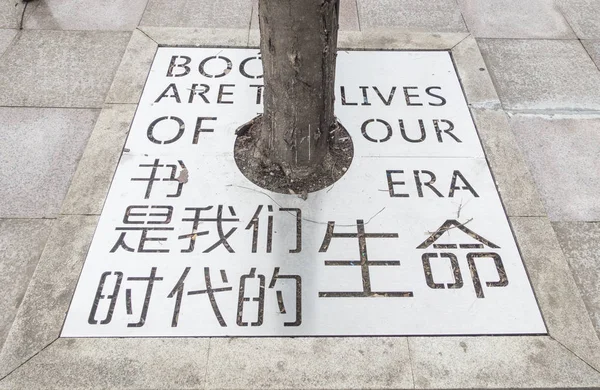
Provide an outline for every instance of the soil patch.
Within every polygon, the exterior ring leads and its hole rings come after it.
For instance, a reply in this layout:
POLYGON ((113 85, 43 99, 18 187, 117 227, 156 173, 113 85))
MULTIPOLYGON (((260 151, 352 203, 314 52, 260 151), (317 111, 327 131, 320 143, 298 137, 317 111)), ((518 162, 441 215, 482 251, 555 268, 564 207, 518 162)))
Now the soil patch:
POLYGON ((249 122, 250 126, 243 126, 239 129, 234 148, 234 157, 237 165, 244 176, 259 187, 278 193, 297 195, 306 198, 307 194, 323 189, 333 184, 347 172, 353 160, 354 150, 352 139, 344 127, 338 122, 336 127, 331 134, 329 151, 322 162, 314 173, 300 180, 294 180, 288 177, 279 165, 267 159, 258 152, 257 144, 259 133, 260 120, 255 119, 254 122, 249 122))

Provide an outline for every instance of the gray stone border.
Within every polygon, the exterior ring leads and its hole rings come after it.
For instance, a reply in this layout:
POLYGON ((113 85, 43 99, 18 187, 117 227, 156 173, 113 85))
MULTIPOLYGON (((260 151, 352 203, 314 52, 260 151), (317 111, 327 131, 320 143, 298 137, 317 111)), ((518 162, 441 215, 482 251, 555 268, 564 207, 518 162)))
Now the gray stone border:
POLYGON ((258 32, 254 30, 161 28, 144 27, 134 31, 62 208, 0 356, 0 388, 81 387, 166 388, 463 388, 600 387, 600 343, 518 147, 474 38, 466 33, 407 33, 388 29, 340 32, 339 49, 370 50, 450 50, 490 166, 549 331, 549 336, 455 337, 254 338, 134 339, 60 339, 59 334, 82 266, 154 55, 158 46, 258 47, 258 32))

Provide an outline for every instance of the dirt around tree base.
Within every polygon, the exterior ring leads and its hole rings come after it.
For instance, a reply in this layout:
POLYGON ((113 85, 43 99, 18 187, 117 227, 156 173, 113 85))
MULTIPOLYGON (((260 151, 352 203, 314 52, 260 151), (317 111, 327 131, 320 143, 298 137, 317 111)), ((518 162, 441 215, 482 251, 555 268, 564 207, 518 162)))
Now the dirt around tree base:
POLYGON ((257 146, 260 129, 260 118, 258 117, 239 129, 234 148, 234 157, 237 165, 244 176, 259 187, 278 193, 297 195, 305 199, 309 193, 323 189, 333 184, 345 174, 351 165, 354 154, 353 142, 349 134, 338 121, 336 129, 332 132, 329 151, 315 172, 304 178, 295 180, 288 177, 280 166, 267 158, 259 151, 257 146))

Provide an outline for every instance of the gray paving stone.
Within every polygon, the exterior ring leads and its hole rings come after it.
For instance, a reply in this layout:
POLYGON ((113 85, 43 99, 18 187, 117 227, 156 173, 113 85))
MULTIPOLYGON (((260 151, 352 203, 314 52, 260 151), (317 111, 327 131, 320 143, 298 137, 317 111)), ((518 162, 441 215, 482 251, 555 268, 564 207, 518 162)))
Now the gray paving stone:
POLYGON ((518 147, 515 137, 511 131, 507 117, 504 111, 473 109, 471 111, 475 120, 478 132, 481 140, 503 203, 508 216, 545 216, 546 212, 538 194, 530 173, 518 147))
POLYGON ((435 33, 409 32, 400 28, 369 28, 361 31, 364 48, 369 49, 391 50, 395 49, 404 50, 418 49, 437 50, 447 50, 452 48, 468 36, 468 33, 447 33, 439 34, 435 33))
POLYGON ((0 350, 8 333, 39 259, 49 234, 52 224, 52 220, 42 219, 0 219, 0 314, 0 350))
POLYGON ((136 104, 138 103, 153 60, 158 47, 157 43, 141 31, 136 29, 133 32, 130 40, 114 78, 106 99, 106 103, 129 103, 136 104))
POLYGON ((157 27, 143 26, 138 29, 142 31, 158 44, 168 46, 184 45, 191 46, 246 47, 249 39, 249 30, 238 28, 195 28, 173 27, 157 27))
POLYGON ((463 15, 470 32, 477 38, 523 38, 572 39, 577 38, 553 1, 543 0, 499 0, 491 1, 469 0, 458 0, 463 15))
POLYGON ((546 207, 550 219, 554 221, 600 221, 600 204, 598 196, 600 192, 600 176, 597 171, 600 164, 600 117, 586 119, 570 117, 561 119, 546 116, 516 115, 510 119, 510 124, 520 147, 524 154, 546 207))
MULTIPOLYGON (((356 0, 340 0, 339 29, 342 30, 360 30, 358 14, 357 4, 356 0)), ((251 29, 259 29, 258 12, 258 0, 253 0, 252 2, 253 6, 252 13, 251 29)))
POLYGON ((410 338, 409 343, 414 374, 415 388, 439 389, 460 388, 576 388, 600 386, 600 374, 555 341, 547 337, 478 337, 464 338, 458 337, 410 338))
POLYGON ((513 217, 509 219, 512 226, 530 279, 550 336, 600 372, 600 342, 564 255, 558 242, 551 224, 546 218, 534 217, 513 217))
POLYGON ((455 0, 405 0, 401 1, 393 0, 358 0, 358 14, 362 30, 375 27, 395 27, 416 32, 466 32, 467 29, 455 0))
POLYGON ((600 19, 600 9, 597 0, 555 0, 572 28, 580 39, 600 39, 600 25, 598 22, 600 19))
POLYGON ((139 22, 148 0, 115 0, 107 2, 93 2, 77 0, 44 0, 31 12, 27 11, 28 16, 24 23, 25 29, 77 30, 114 30, 129 31, 135 29, 139 22))
POLYGON ((97 215, 101 213, 115 171, 137 106, 133 105, 117 104, 119 105, 107 105, 101 112, 73 178, 61 210, 61 214, 74 214, 97 215))
POLYGON ((452 57, 456 66, 457 72, 469 106, 492 109, 499 109, 501 106, 500 101, 480 51, 475 38, 468 36, 452 47, 452 57))
POLYGON ((364 43, 363 36, 362 32, 358 31, 346 30, 342 30, 338 32, 338 40, 337 42, 338 46, 338 50, 351 49, 349 50, 356 49, 364 49, 364 43))
POLYGON ((70 181, 98 115, 98 110, 82 109, 18 108, 2 107, 0 111, 0 119, 3 140, 0 144, 0 161, 2 168, 0 181, 0 218, 27 218, 54 217, 59 211, 70 181))
POLYGON ((225 3, 212 0, 202 0, 174 2, 170 0, 149 0, 149 1, 140 23, 141 26, 170 27, 196 27, 207 28, 211 27, 228 28, 243 28, 248 29, 250 25, 252 8, 252 2, 249 0, 230 0, 225 3))
POLYGON ((8 47, 13 40, 17 33, 17 30, 11 29, 0 29, 0 58, 2 55, 8 47))
POLYGON ((0 0, 0 28, 7 28, 11 29, 18 28, 20 19, 24 5, 21 1, 17 0, 0 0))
POLYGON ((78 278, 97 223, 97 217, 83 216, 63 216, 56 220, 38 264, 9 333, 3 348, 0 352, 0 378, 5 376, 54 341, 58 337, 78 278))
POLYGON ((360 30, 360 24, 358 15, 357 0, 340 0, 340 4, 339 25, 340 30, 360 30))
POLYGON ((600 110, 600 96, 597 92, 600 88, 600 73, 579 41, 561 40, 523 40, 483 39, 478 41, 480 48, 497 87, 499 95, 505 109, 512 110, 544 110, 565 111, 600 110))
POLYGON ((9 376, 0 383, 0 389, 43 389, 52 388, 65 389, 69 388, 86 389, 204 389, 207 355, 209 339, 122 339, 59 339, 9 376))
MULTIPOLYGON (((366 31, 340 30, 338 36, 338 49, 414 49, 449 50, 468 37, 469 33, 412 33, 396 28, 377 28, 366 31)), ((150 27, 144 26, 139 29, 160 45, 184 45, 201 46, 205 45, 229 47, 258 47, 260 38, 258 29, 251 29, 249 32, 243 29, 195 28, 150 27)))
POLYGON ((586 49, 588 53, 599 69, 600 69, 600 40, 582 40, 582 43, 586 49))
POLYGON ((266 338, 245 339, 241 338, 219 339, 211 340, 208 369, 207 388, 231 389, 312 388, 354 388, 358 389, 373 388, 412 388, 412 376, 406 338, 288 338, 282 339, 266 338))
POLYGON ((556 222, 552 224, 557 236, 559 242, 573 272, 574 278, 578 286, 589 312, 597 333, 600 337, 600 285, 597 278, 600 274, 600 222, 556 222))
POLYGON ((101 107, 111 83, 114 74, 130 36, 128 32, 24 30, 19 33, 12 44, 0 59, 0 88, 3 92, 0 96, 0 106, 82 107, 90 108, 101 107))

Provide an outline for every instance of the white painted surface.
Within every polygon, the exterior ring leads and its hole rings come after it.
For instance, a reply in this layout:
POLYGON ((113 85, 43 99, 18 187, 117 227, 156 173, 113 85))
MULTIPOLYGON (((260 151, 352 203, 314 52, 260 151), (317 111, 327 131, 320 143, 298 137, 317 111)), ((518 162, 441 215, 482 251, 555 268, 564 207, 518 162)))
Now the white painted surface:
MULTIPOLYGON (((451 62, 448 52, 340 52, 338 62, 338 94, 336 115, 349 131, 355 144, 355 159, 344 177, 329 188, 310 194, 306 201, 291 195, 276 194, 253 185, 237 169, 232 154, 235 128, 254 117, 261 107, 256 101, 258 79, 246 79, 239 71, 240 62, 257 54, 255 50, 159 48, 63 330, 63 337, 168 336, 401 335, 504 334, 540 334, 546 331, 451 62), (182 118, 185 128, 180 138, 169 145, 152 143, 148 137, 148 125, 162 116, 182 118), (360 266, 359 240, 355 237, 333 237, 327 250, 322 246, 329 221, 335 222, 334 233, 356 234, 359 220, 364 221, 368 261, 399 261, 399 265, 360 266), (201 212, 200 218, 215 219, 220 204, 225 221, 222 226, 225 236, 236 227, 227 240, 230 250, 223 245, 203 253, 220 240, 215 221, 201 221, 197 227, 194 251, 188 252, 191 240, 184 235, 192 233, 193 208, 213 208, 201 212), (217 53, 232 60, 232 70, 221 78, 206 78, 197 71, 200 61, 217 53), (360 131, 364 121, 381 118, 392 125, 392 135, 387 142, 369 142, 360 131), (429 258, 434 283, 447 285, 455 282, 449 263, 455 256, 463 282, 462 288, 431 288, 427 282, 423 258, 429 258), (397 120, 412 123, 425 122, 426 139, 418 144, 404 141, 397 120), (190 56, 190 74, 182 77, 166 77, 172 55, 190 56), (210 85, 209 102, 186 103, 193 83, 210 85), (365 85, 372 106, 341 105, 340 87, 345 86, 346 103, 359 102, 353 94, 365 85), (452 121, 459 142, 444 132, 440 143, 433 126, 433 119, 452 121), (189 181, 181 186, 181 196, 171 198, 180 184, 176 181, 167 181, 173 164, 177 178, 182 170, 180 162, 189 170, 189 181), (466 232, 454 225, 431 245, 423 244, 444 222, 455 220, 464 226, 466 232), (371 297, 334 296, 344 291, 354 295, 365 291, 360 272, 369 272, 371 297), (196 145, 193 141, 197 117, 217 117, 202 127, 215 130, 200 133, 196 145), (209 274, 214 294, 213 298, 223 319, 219 322, 206 292, 205 269, 209 274), (258 321, 259 278, 264 277, 264 314, 260 325, 251 326, 258 321), (170 98, 157 99, 170 83, 177 83, 181 104, 170 98), (293 253, 297 239, 296 213, 281 208, 301 209, 301 252, 293 253), (260 204, 256 253, 252 252, 253 226, 248 225, 260 204), (220 83, 235 85, 224 88, 233 104, 216 103, 220 83), (499 286, 486 285, 501 280, 493 258, 500 259, 508 281, 499 286), (150 177, 156 159, 160 165, 147 200, 148 181, 130 180, 150 177), (447 100, 444 106, 428 106, 428 100, 440 104, 442 100, 421 92, 432 86, 441 87, 432 91, 447 100), (394 85, 398 88, 390 105, 385 105, 372 87, 388 95, 394 85), (414 87, 407 91, 426 106, 407 106, 403 87, 414 87), (145 241, 143 253, 139 249, 143 228, 158 228, 166 230, 147 230, 147 238, 160 238, 164 241, 145 241), (461 249, 460 244, 482 244, 467 232, 472 231, 483 238, 484 248, 461 249), (467 258, 474 260, 482 288, 477 290, 467 258), (148 281, 128 278, 147 278, 154 266, 157 279, 148 295, 148 281), (273 218, 272 249, 267 251, 268 216, 273 218), (168 207, 174 208, 167 223, 165 217, 134 215, 166 212, 168 207), (177 327, 172 324, 179 290, 181 298, 177 327), (242 318, 238 320, 241 285, 245 285, 242 318), (281 276, 296 276, 271 283, 276 266, 281 276), (145 295, 150 297, 145 321, 141 321, 145 295), (113 314, 107 321, 112 292, 116 291, 113 314), (355 265, 324 265, 331 261, 355 261, 355 265), (301 278, 301 304, 296 300, 296 283, 301 278), (435 177, 432 188, 421 184, 421 195, 415 173, 422 184, 435 177), (187 267, 188 271, 181 290, 175 288, 187 267), (130 252, 117 244, 122 233, 130 252), (434 248, 440 244, 457 244, 455 249, 434 248), (127 208, 134 204, 142 207, 130 209, 128 221, 123 221, 127 208), (97 292, 103 274, 108 273, 102 291, 97 292), (367 237, 376 233, 388 233, 386 238, 367 237), (120 288, 116 289, 117 275, 122 275, 120 288), (278 290, 286 312, 278 304, 278 290), (459 189, 451 190, 453 176, 459 189), (469 253, 488 253, 481 258, 469 253), (286 321, 300 324, 285 327, 286 321), (96 299, 98 307, 90 317, 96 299), (255 278, 247 277, 253 268, 255 278), (301 321, 296 316, 300 305, 301 321)), ((165 121, 155 127, 154 138, 163 142, 175 137, 179 127, 165 121)), ((366 129, 372 139, 385 137, 384 123, 381 128, 366 129)), ((248 74, 260 74, 260 61, 248 61, 248 74)), ((209 67, 205 70, 220 73, 221 69, 209 67)))

